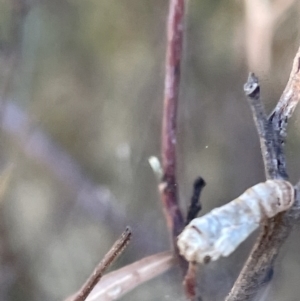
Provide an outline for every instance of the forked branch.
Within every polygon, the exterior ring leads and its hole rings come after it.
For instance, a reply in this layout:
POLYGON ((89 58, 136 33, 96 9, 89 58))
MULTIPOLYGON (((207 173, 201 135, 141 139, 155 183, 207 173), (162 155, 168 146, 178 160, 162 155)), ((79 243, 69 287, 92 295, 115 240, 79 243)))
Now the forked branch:
MULTIPOLYGON (((280 248, 283 244, 290 233, 294 224, 299 217, 299 185, 295 186, 296 194, 296 201, 290 211, 279 214, 275 217, 266 221, 262 227, 262 230, 243 268, 230 293, 225 301, 239 301, 252 300, 258 291, 266 281, 269 273, 272 269, 280 248)), ((299 101, 300 95, 300 47, 294 59, 292 71, 287 85, 275 109, 269 118, 269 122, 272 126, 274 137, 273 146, 276 153, 276 159, 273 163, 279 177, 287 175, 286 168, 286 162, 283 148, 285 141, 288 119, 291 117, 294 110, 299 101)), ((265 152, 261 151, 265 162, 267 161, 265 152)), ((262 142, 265 138, 261 136, 260 139, 262 142)), ((257 132, 261 135, 259 128, 257 132)), ((267 139, 271 139, 269 136, 267 139)))

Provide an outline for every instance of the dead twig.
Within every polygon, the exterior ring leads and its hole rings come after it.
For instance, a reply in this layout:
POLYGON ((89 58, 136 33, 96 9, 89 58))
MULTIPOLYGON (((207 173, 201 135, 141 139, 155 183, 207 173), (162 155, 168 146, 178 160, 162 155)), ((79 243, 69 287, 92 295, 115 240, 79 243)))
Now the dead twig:
POLYGON ((200 210, 201 210, 200 195, 202 191, 206 184, 203 178, 201 176, 194 181, 192 197, 191 196, 190 205, 188 211, 185 225, 187 225, 195 218, 196 218, 200 210))
POLYGON ((277 157, 277 163, 280 174, 286 173, 286 160, 283 148, 284 147, 287 131, 288 120, 292 115, 299 101, 300 95, 300 77, 299 73, 300 69, 300 48, 299 48, 294 60, 290 77, 286 87, 279 101, 274 110, 270 115, 269 120, 272 124, 273 129, 275 133, 278 154, 277 157))
POLYGON ((283 141, 286 136, 287 126, 288 120, 292 115, 299 101, 300 95, 300 73, 299 75, 300 67, 300 48, 299 48, 294 60, 292 69, 290 77, 286 87, 279 101, 274 110, 271 114, 269 118, 272 122, 274 128, 279 134, 279 136, 283 141))
POLYGON ((177 110, 179 94, 181 56, 182 52, 183 36, 184 0, 170 0, 167 30, 167 46, 165 78, 163 115, 162 136, 162 157, 163 179, 159 186, 164 212, 167 222, 167 224, 172 236, 173 246, 177 255, 178 253, 176 243, 177 237, 184 227, 184 219, 178 204, 178 191, 176 175, 176 143, 177 139, 176 135, 177 123, 177 110))
POLYGON ((287 177, 285 170, 281 170, 277 165, 278 149, 276 143, 275 134, 272 125, 268 119, 265 112, 264 106, 261 100, 260 95, 260 87, 258 79, 254 73, 250 73, 247 81, 244 86, 244 90, 247 97, 249 101, 250 107, 252 111, 254 120, 258 134, 260 142, 261 151, 263 159, 265 170, 266 179, 288 178, 287 177))
POLYGON ((108 252, 103 259, 95 269, 94 271, 82 287, 73 297, 69 297, 66 301, 84 301, 101 278, 103 274, 112 263, 121 255, 128 244, 132 235, 131 229, 127 227, 125 231, 122 234, 117 240, 108 252))
MULTIPOLYGON (((265 280, 272 269, 280 248, 283 244, 290 233, 294 224, 299 217, 299 187, 296 185, 296 201, 292 208, 288 212, 279 214, 273 218, 266 221, 263 226, 260 234, 240 274, 226 300, 227 301, 239 301, 252 300, 258 291, 266 281, 265 280)), ((286 135, 287 123, 299 101, 300 93, 300 76, 299 72, 300 52, 300 47, 294 59, 292 71, 287 85, 275 109, 268 119, 272 125, 275 135, 275 139, 274 143, 277 148, 277 156, 274 165, 277 165, 278 173, 278 177, 282 173, 286 173, 286 162, 283 150, 286 135)))

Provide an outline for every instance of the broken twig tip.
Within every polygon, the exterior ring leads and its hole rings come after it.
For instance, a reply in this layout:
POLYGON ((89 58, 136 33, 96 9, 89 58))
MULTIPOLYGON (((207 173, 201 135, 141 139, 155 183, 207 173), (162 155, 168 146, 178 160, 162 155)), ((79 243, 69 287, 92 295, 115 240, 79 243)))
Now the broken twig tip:
POLYGON ((202 177, 198 177, 194 182, 193 187, 193 193, 191 199, 190 204, 187 215, 186 221, 186 225, 193 219, 197 216, 202 207, 200 201, 200 195, 203 189, 206 185, 206 183, 202 177))
POLYGON ((125 233, 129 234, 127 235, 132 235, 132 230, 130 226, 126 226, 126 228, 124 232, 125 233))
POLYGON ((259 97, 260 89, 259 80, 257 76, 252 72, 250 72, 246 83, 244 85, 244 91, 246 95, 247 96, 251 98, 257 98, 259 97))
POLYGON ((206 186, 206 182, 205 181, 202 177, 198 177, 194 182, 194 189, 201 189, 205 187, 206 186))

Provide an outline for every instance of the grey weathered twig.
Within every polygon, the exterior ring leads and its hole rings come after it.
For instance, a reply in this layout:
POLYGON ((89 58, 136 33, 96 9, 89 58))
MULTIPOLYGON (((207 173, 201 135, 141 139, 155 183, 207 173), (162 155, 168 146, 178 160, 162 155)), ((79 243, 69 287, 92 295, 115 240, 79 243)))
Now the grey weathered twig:
MULTIPOLYGON (((288 212, 279 214, 275 217, 266 221, 262 227, 262 230, 243 268, 230 293, 225 301, 239 301, 252 300, 255 296, 260 287, 264 284, 269 272, 272 269, 280 248, 283 244, 290 233, 295 222, 299 217, 299 185, 295 186, 296 192, 296 201, 293 207, 288 212)), ((300 47, 294 59, 292 71, 287 85, 274 111, 270 116, 269 120, 272 124, 275 135, 274 145, 279 148, 274 166, 278 171, 278 177, 282 172, 286 172, 286 166, 285 157, 283 151, 284 139, 286 135, 287 123, 299 101, 300 95, 300 75, 299 71, 300 53, 300 47)))
POLYGON ((121 255, 128 244, 130 240, 132 234, 131 230, 127 227, 126 229, 113 245, 107 253, 91 275, 79 291, 73 296, 68 298, 66 301, 84 301, 90 293, 101 278, 103 274, 112 263, 121 255))
POLYGON ((266 179, 274 179, 278 178, 278 170, 276 162, 276 156, 277 154, 276 149, 274 132, 272 126, 268 120, 265 111, 264 106, 261 100, 260 95, 260 87, 258 79, 254 73, 250 73, 247 81, 244 87, 245 94, 248 98, 259 137, 260 141, 261 150, 265 168, 266 179))
POLYGON ((269 118, 272 122, 274 129, 279 132, 280 137, 283 141, 286 136, 287 126, 288 120, 292 115, 299 101, 300 95, 300 48, 299 48, 294 60, 292 69, 290 77, 286 87, 277 105, 272 113, 269 118))

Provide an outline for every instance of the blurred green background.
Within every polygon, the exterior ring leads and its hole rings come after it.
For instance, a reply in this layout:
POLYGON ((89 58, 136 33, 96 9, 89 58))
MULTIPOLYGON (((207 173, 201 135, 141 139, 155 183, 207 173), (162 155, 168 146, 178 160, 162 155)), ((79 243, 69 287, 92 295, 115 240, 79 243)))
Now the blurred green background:
MULTIPOLYGON (((0 0, 0 121, 1 125, 0 164, 2 175, 0 181, 0 300, 62 300, 78 289, 127 224, 133 228, 133 241, 114 269, 169 248, 169 237, 161 208, 157 187, 157 181, 148 163, 149 156, 160 156, 160 130, 161 126, 166 39, 165 28, 168 10, 168 1, 154 0, 68 0, 0 0)), ((243 94, 243 85, 250 69, 260 76, 263 97, 268 113, 274 107, 287 81, 293 58, 299 46, 299 20, 300 6, 298 1, 252 1, 188 0, 187 4, 178 123, 178 183, 182 210, 186 212, 195 178, 201 175, 207 183, 202 196, 203 213, 240 195, 247 188, 265 179, 258 141, 250 110, 243 94)), ((254 241, 250 239, 228 258, 200 268, 199 286, 203 300, 222 300, 231 287, 254 241)), ((297 300, 299 295, 300 264, 298 230, 297 226, 281 253, 266 300, 297 300)), ((125 296, 121 300, 185 300, 180 285, 180 271, 175 270, 147 283, 125 296)), ((294 184, 300 177, 300 161, 299 108, 290 122, 287 149, 289 174, 294 184)))

